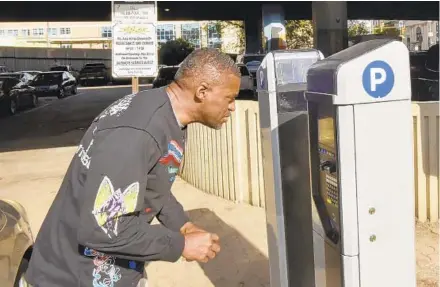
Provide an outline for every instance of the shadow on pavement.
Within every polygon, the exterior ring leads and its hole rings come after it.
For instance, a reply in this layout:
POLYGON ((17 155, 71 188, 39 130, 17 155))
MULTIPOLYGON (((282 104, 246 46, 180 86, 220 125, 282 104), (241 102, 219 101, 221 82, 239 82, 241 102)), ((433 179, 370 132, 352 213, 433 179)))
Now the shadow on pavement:
MULTIPOLYGON (((0 153, 6 152, 60 147, 77 146, 94 118, 113 102, 131 92, 131 87, 113 87, 109 88, 83 89, 76 96, 70 96, 60 100, 56 99, 49 102, 33 110, 25 111, 14 116, 4 117, 0 118, 0 153)), ((150 87, 141 87, 142 91, 150 87)))
POLYGON ((219 287, 229 287, 233 286, 246 287, 244 286, 255 287, 270 286, 269 263, 268 258, 263 254, 246 239, 242 236, 240 232, 227 224, 213 212, 208 209, 203 208, 187 211, 191 221, 208 231, 219 235, 222 250, 215 259, 205 264, 200 263, 201 267, 214 286, 219 287))

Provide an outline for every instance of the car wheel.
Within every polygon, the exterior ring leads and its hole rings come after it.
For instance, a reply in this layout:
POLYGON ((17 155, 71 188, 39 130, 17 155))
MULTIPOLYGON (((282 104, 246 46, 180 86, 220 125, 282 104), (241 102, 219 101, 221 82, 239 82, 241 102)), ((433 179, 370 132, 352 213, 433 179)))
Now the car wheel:
POLYGON ((16 114, 17 110, 17 103, 16 99, 11 99, 9 104, 9 108, 8 111, 10 115, 12 115, 16 114))
POLYGON ((32 96, 32 102, 31 106, 34 107, 36 107, 38 105, 38 101, 39 101, 37 96, 34 94, 32 96))
POLYGON ((74 86, 72 89, 72 94, 75 95, 77 94, 77 86, 74 86))
POLYGON ((18 270, 17 273, 15 280, 14 287, 20 287, 20 281, 25 278, 24 277, 29 265, 29 261, 27 258, 23 258, 21 262, 18 270))
POLYGON ((65 97, 65 92, 63 88, 62 87, 59 91, 58 98, 60 99, 65 97))

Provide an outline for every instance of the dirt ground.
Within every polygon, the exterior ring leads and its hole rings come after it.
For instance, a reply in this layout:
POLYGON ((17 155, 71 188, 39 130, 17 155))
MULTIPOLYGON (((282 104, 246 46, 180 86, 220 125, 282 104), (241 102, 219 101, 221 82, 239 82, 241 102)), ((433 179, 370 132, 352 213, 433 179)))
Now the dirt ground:
MULTIPOLYGON (((147 268, 149 280, 149 287, 191 287, 207 287, 211 286, 230 287, 238 286, 243 287, 269 286, 269 272, 264 209, 234 203, 203 193, 180 179, 176 180, 173 191, 193 220, 202 226, 219 234, 222 241, 222 251, 215 261, 205 264, 191 263, 181 260, 176 263, 153 262, 147 268)), ((22 203, 28 211, 34 235, 36 235, 47 211, 56 193, 76 147, 72 146, 0 153, 0 197, 14 199, 22 203)), ((417 244, 417 268, 418 286, 430 287, 438 286, 439 268, 439 257, 438 224, 417 224, 416 240, 417 244)))

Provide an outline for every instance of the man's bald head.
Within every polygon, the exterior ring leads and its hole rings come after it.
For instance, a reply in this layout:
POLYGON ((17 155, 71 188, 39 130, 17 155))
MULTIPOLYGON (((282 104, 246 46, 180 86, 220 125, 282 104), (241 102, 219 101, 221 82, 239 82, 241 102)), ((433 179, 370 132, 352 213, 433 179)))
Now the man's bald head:
POLYGON ((230 56, 221 52, 216 49, 208 48, 203 48, 194 51, 182 62, 175 76, 175 81, 181 86, 191 89, 195 88, 203 82, 212 85, 221 84, 225 77, 223 76, 230 74, 241 78, 240 71, 230 56))

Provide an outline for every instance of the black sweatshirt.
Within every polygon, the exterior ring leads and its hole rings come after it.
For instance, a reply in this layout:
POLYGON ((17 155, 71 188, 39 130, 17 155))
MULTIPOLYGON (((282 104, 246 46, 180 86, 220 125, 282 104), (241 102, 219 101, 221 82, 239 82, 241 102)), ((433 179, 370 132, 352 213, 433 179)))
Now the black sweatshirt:
POLYGON ((184 247, 184 238, 178 231, 188 220, 182 207, 171 193, 171 186, 178 171, 183 155, 185 130, 181 128, 176 118, 165 90, 161 88, 141 92, 135 95, 129 95, 113 103, 94 120, 82 140, 74 156, 64 179, 38 234, 26 278, 29 283, 36 287, 123 286, 136 286, 141 278, 145 261, 154 261, 159 260, 173 262, 179 260, 184 247), (149 225, 155 216, 163 224, 149 225))

